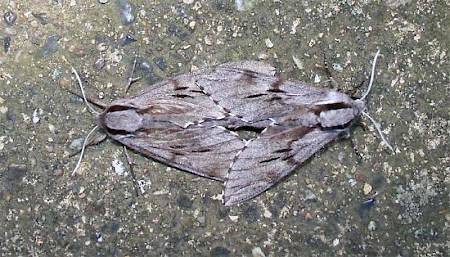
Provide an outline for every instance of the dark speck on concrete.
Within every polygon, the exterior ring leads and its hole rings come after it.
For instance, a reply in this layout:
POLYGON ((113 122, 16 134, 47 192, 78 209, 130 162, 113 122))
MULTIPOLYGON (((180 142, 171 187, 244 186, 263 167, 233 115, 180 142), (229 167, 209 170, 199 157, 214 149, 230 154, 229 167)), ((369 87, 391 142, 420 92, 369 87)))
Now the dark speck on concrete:
POLYGON ((184 31, 178 27, 174 25, 170 25, 168 29, 168 33, 173 36, 175 36, 181 40, 182 41, 186 41, 189 37, 189 33, 188 33, 184 31))
POLYGON ((124 39, 122 44, 123 46, 136 42, 137 40, 129 34, 127 34, 124 39))
POLYGON ((3 49, 5 53, 8 53, 11 43, 11 37, 8 36, 4 38, 3 41, 3 49))
POLYGON ((48 18, 46 13, 32 13, 33 17, 34 17, 43 25, 45 25, 49 23, 48 18))
POLYGON ((157 66, 162 70, 166 70, 168 66, 167 65, 165 60, 163 60, 165 59, 161 57, 158 57, 154 58, 154 61, 157 66))
POLYGON ((10 112, 9 111, 6 115, 8 120, 11 121, 16 121, 17 117, 14 113, 10 112))
POLYGON ((361 204, 359 206, 357 210, 358 215, 362 218, 367 218, 368 214, 369 216, 370 211, 375 204, 375 200, 376 199, 372 198, 365 201, 361 204))
POLYGON ((60 35, 56 34, 55 34, 48 37, 47 38, 42 50, 42 56, 45 58, 49 57, 54 54, 59 50, 59 44, 58 42, 61 37, 60 35))
POLYGON ((212 257, 226 257, 230 256, 231 251, 226 248, 222 247, 216 247, 211 250, 210 255, 212 257))
POLYGON ((217 215, 219 220, 226 218, 229 214, 230 212, 229 208, 228 208, 224 206, 222 206, 219 210, 217 215))
POLYGON ((153 67, 150 61, 143 59, 138 59, 135 71, 135 76, 138 76, 144 78, 149 84, 153 84, 159 81, 160 79, 157 74, 153 71, 153 67))
POLYGON ((249 222, 253 222, 257 221, 259 217, 259 213, 257 208, 254 204, 250 204, 249 206, 244 209, 243 214, 244 219, 248 221, 249 222))
POLYGON ((189 197, 183 194, 180 194, 177 199, 177 202, 179 207, 184 209, 188 209, 192 208, 193 203, 192 202, 189 198, 189 197))

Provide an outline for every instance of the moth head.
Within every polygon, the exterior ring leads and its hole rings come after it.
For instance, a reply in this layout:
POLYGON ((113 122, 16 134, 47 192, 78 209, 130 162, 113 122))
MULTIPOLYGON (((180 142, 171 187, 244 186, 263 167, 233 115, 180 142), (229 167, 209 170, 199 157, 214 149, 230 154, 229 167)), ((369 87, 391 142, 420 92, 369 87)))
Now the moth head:
POLYGON ((353 122, 361 113, 365 109, 365 104, 363 100, 356 99, 358 100, 352 100, 346 101, 339 103, 335 103, 331 105, 326 109, 321 111, 319 115, 319 121, 322 127, 326 128, 339 127, 346 127, 350 126, 353 122))

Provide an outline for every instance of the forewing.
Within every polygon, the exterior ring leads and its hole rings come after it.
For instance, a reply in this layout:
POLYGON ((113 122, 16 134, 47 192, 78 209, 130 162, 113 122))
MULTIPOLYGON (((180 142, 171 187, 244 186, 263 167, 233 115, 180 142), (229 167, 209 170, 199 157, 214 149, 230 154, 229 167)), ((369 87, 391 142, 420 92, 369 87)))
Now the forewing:
POLYGON ((199 77, 196 81, 197 84, 203 91, 208 93, 215 102, 234 115, 250 122, 255 122, 268 119, 272 119, 276 120, 290 114, 293 110, 313 106, 331 104, 352 101, 344 94, 327 89, 312 87, 303 82, 284 80, 267 73, 263 73, 259 72, 265 64, 260 62, 242 62, 235 63, 227 63, 217 66, 214 70, 209 73, 199 77))
POLYGON ((253 198, 273 186, 316 152, 339 135, 343 131, 339 130, 322 130, 321 128, 295 127, 290 127, 272 126, 258 138, 250 142, 238 156, 231 166, 229 174, 225 184, 224 195, 224 202, 227 206, 241 202, 253 198))
POLYGON ((244 147, 244 142, 235 134, 219 126, 207 127, 191 126, 187 128, 175 128, 155 130, 151 133, 141 133, 131 136, 110 135, 112 138, 142 154, 173 167, 202 176, 222 181, 225 180, 229 167, 237 153, 244 147))

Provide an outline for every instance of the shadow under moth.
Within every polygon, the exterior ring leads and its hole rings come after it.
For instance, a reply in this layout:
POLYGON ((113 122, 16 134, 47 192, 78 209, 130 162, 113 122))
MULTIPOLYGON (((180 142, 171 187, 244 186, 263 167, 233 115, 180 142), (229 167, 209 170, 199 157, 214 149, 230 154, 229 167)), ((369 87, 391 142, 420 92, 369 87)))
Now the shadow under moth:
POLYGON ((374 58, 371 78, 367 91, 361 98, 354 100, 347 95, 334 90, 310 86, 303 82, 283 79, 274 76, 274 68, 267 64, 256 61, 246 61, 227 63, 177 76, 150 86, 135 95, 113 101, 104 111, 96 115, 95 124, 111 138, 139 153, 170 166, 224 183, 223 202, 228 206, 253 198, 273 186, 327 144, 343 133, 348 133, 350 127, 361 114, 367 116, 374 124, 386 145, 391 148, 383 136, 376 122, 363 112, 365 105, 365 99, 369 92, 373 81, 377 53, 374 58), (251 138, 242 137, 242 131, 249 131, 257 135, 251 138))

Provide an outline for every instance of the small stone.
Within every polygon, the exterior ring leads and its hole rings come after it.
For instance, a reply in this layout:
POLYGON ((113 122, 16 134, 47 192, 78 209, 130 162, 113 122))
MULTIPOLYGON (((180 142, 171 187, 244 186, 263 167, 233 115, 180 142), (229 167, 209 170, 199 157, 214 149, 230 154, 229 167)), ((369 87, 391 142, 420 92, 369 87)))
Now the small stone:
POLYGON ((42 110, 38 109, 35 109, 33 113, 32 123, 33 122, 35 124, 39 123, 40 119, 40 118, 39 114, 40 115, 42 110))
POLYGON ((238 221, 239 217, 240 216, 230 215, 229 217, 231 221, 236 222, 238 221))
POLYGON ((121 176, 127 176, 128 173, 127 173, 123 163, 121 160, 116 159, 112 161, 112 165, 115 171, 116 175, 121 176))
POLYGON ((45 242, 42 238, 38 238, 37 240, 36 238, 36 244, 40 247, 42 247, 43 246, 45 242))
POLYGON ((98 0, 99 3, 104 4, 108 3, 110 1, 108 0, 98 0))
POLYGON ((183 0, 183 3, 188 4, 193 4, 194 2, 194 0, 183 0))
POLYGON ((449 213, 445 215, 445 219, 448 221, 450 221, 450 213, 449 213))
POLYGON ((264 257, 266 256, 260 247, 256 247, 252 249, 252 256, 255 257, 264 257))
POLYGON ((351 177, 348 181, 349 185, 352 187, 353 187, 357 184, 357 180, 356 180, 352 178, 351 177))
POLYGON ((317 73, 314 78, 314 83, 319 83, 321 80, 321 78, 317 73))
POLYGON ((5 193, 3 197, 4 201, 6 202, 10 202, 12 198, 12 195, 8 193, 5 193))
POLYGON ((34 20, 30 22, 30 26, 34 28, 37 28, 39 25, 37 21, 35 20, 34 20))
POLYGON ((17 15, 14 13, 10 11, 7 11, 4 15, 4 19, 7 24, 7 25, 12 26, 16 20, 17 19, 17 15))
POLYGON ((136 19, 137 12, 136 10, 136 6, 127 0, 117 0, 116 3, 118 6, 120 10, 119 11, 120 18, 122 19, 122 23, 127 26, 133 23, 136 19))
POLYGON ((0 97, 0 105, 4 104, 5 101, 4 98, 0 97))
POLYGON ((166 61, 161 57, 157 57, 153 59, 154 63, 162 70, 164 70, 168 68, 166 61))
POLYGON ((48 153, 52 153, 54 149, 52 145, 47 144, 46 143, 45 148, 48 153))
POLYGON ((99 52, 103 52, 107 50, 108 49, 108 45, 105 43, 101 43, 97 45, 97 49, 99 52))
POLYGON ((197 220, 200 224, 204 224, 206 220, 206 217, 205 216, 201 216, 197 218, 197 220))
POLYGON ((94 67, 98 70, 102 69, 105 65, 105 60, 102 58, 98 59, 96 62, 95 60, 94 67))
POLYGON ((333 246, 337 247, 335 246, 339 245, 340 241, 338 238, 337 238, 333 240, 333 246))
POLYGON ((196 25, 196 21, 192 21, 190 22, 189 23, 189 27, 190 29, 194 30, 196 25))
POLYGON ((207 35, 207 36, 204 37, 204 41, 206 45, 212 45, 212 41, 211 37, 207 35))
POLYGON ((59 82, 59 86, 63 89, 67 89, 70 86, 71 82, 70 80, 65 77, 61 77, 63 78, 60 78, 59 82))
POLYGON ((333 63, 332 66, 335 71, 341 72, 343 71, 343 67, 339 64, 337 63, 333 63))
POLYGON ((80 149, 83 143, 83 138, 79 138, 75 139, 70 143, 69 148, 72 149, 80 149))
POLYGON ((273 44, 269 38, 267 38, 266 40, 265 38, 265 43, 267 48, 273 48, 274 45, 273 44))
POLYGON ((53 174, 55 176, 62 176, 63 174, 63 170, 61 169, 56 169, 53 174))
POLYGON ((304 66, 301 60, 296 56, 292 56, 294 62, 296 66, 299 70, 303 70, 304 68, 304 66))
POLYGON ((364 195, 368 195, 372 190, 372 186, 370 184, 366 183, 365 183, 363 187, 363 191, 364 195))
POLYGON ((259 60, 265 60, 269 59, 269 55, 265 54, 266 53, 262 53, 258 55, 257 58, 259 60))
POLYGON ((368 227, 369 230, 372 231, 376 230, 377 228, 376 223, 374 221, 370 221, 368 227))
MULTIPOLYGON (((4 106, 0 106, 0 113, 2 114, 6 114, 8 111, 8 107, 4 106)), ((10 120, 11 120, 9 115, 8 118, 10 120)))

